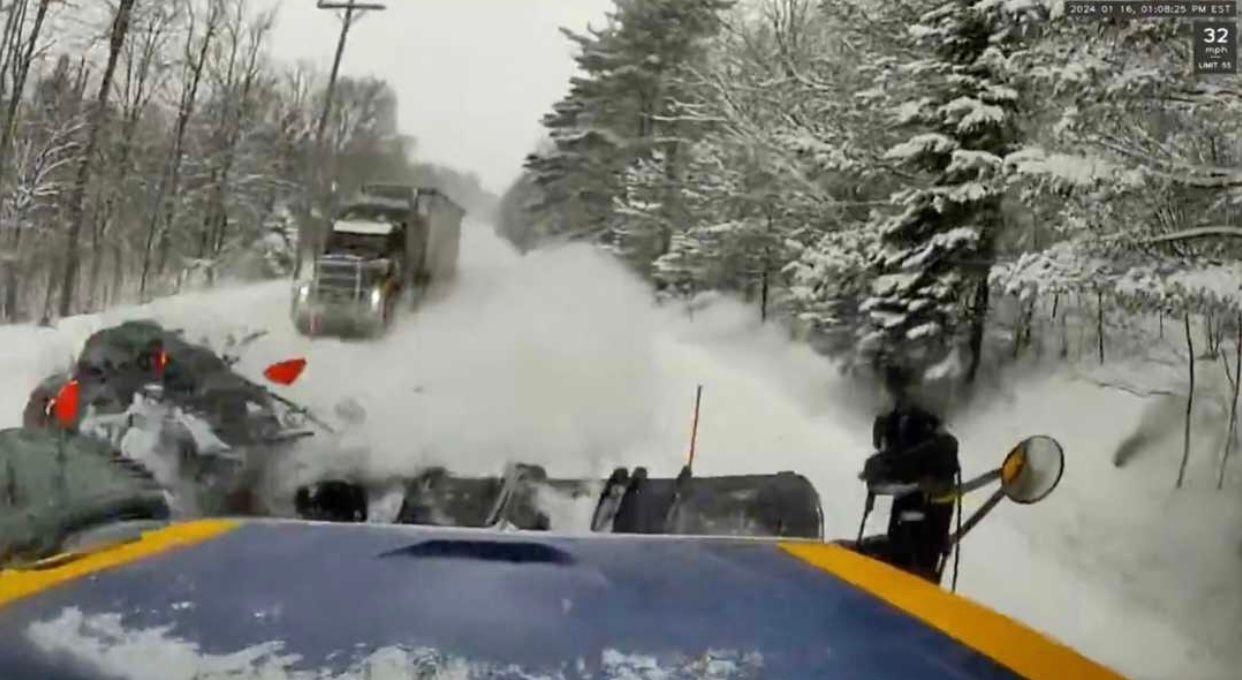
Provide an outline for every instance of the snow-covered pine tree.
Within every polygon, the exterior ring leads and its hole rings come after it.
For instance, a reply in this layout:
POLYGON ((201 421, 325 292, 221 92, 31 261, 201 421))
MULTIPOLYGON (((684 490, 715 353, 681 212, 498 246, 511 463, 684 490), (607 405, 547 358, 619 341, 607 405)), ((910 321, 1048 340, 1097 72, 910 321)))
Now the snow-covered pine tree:
POLYGON ((1063 265, 1026 280, 1027 295, 1051 292, 1058 312, 1066 309, 1070 291, 1088 301, 1084 306, 1102 332, 1107 322, 1102 309, 1115 306, 1129 319, 1147 314, 1176 320, 1188 313, 1202 315, 1206 324, 1229 311, 1198 303, 1204 296, 1152 292, 1150 271, 1171 282, 1178 273, 1198 272, 1210 258, 1228 262, 1242 257, 1242 240, 1230 241, 1212 235, 1237 222, 1236 206, 1242 202, 1242 174, 1235 169, 1242 152, 1242 98, 1237 95, 1238 77, 1205 80, 1191 74, 1187 23, 1133 21, 1108 24, 1077 22, 1056 16, 1041 28, 1041 37, 1015 58, 1012 67, 1029 99, 1040 102, 1025 148, 1005 158, 1008 179, 1043 236, 1024 245, 1029 249, 1048 251, 1019 258, 1019 269, 1038 260, 1067 262, 1067 248, 1078 252, 1076 259, 1098 263, 1066 278, 1063 265))
POLYGON ((893 102, 896 115, 914 134, 888 151, 886 158, 919 172, 922 180, 895 193, 891 199, 902 211, 894 216, 878 216, 871 226, 881 234, 882 246, 874 261, 877 276, 872 285, 872 297, 861 305, 870 321, 860 334, 859 352, 877 364, 901 363, 921 371, 954 364, 947 361, 965 334, 971 357, 964 376, 971 381, 979 365, 988 303, 988 273, 994 258, 994 243, 1000 226, 1003 158, 1017 148, 1018 134, 1014 119, 1020 97, 1007 78, 1007 62, 1020 35, 1023 14, 1010 14, 1011 3, 998 1, 950 0, 925 13, 909 32, 913 39, 932 48, 927 56, 898 66, 899 77, 918 84, 898 89, 907 95, 893 102))
POLYGON ((609 219, 616 200, 628 201, 626 182, 658 165, 664 170, 666 188, 676 182, 680 166, 680 130, 674 115, 679 70, 703 52, 704 41, 719 29, 719 13, 733 4, 731 0, 617 0, 606 27, 583 34, 564 32, 580 48, 576 60, 584 75, 573 80, 570 92, 543 121, 556 148, 532 155, 527 164, 544 198, 535 208, 536 214, 557 213, 556 233, 591 236, 626 249, 647 252, 646 263, 668 250, 672 234, 668 229, 677 200, 666 191, 659 202, 665 212, 662 228, 649 236, 650 243, 620 246, 619 239, 635 240, 637 233, 624 219, 609 219), (640 169, 636 164, 643 160, 652 161, 640 169))
MULTIPOLYGON (((825 169, 820 154, 808 153, 803 140, 829 136, 840 127, 840 99, 816 81, 824 69, 837 73, 833 52, 826 48, 827 32, 814 0, 769 0, 738 8, 725 29, 706 45, 707 50, 675 83, 681 91, 673 109, 681 140, 674 207, 678 215, 669 252, 658 261, 660 277, 686 279, 685 268, 693 261, 695 286, 735 292, 758 305, 761 319, 788 305, 789 280, 784 267, 826 225, 841 219, 841 204, 836 202, 838 180, 830 175, 848 163, 825 169)), ((672 115, 661 119, 668 126, 672 115)))
POLYGON ((637 159, 626 174, 625 193, 615 202, 614 251, 641 272, 652 277, 660 288, 670 287, 684 292, 726 287, 727 272, 724 264, 727 234, 736 215, 741 190, 737 169, 722 157, 722 149, 711 140, 683 143, 680 160, 672 161, 661 149, 654 150, 649 157, 637 159), (679 162, 680 172, 676 179, 670 177, 670 162, 679 162))
POLYGON ((754 67, 744 62, 735 68, 740 74, 756 73, 722 97, 732 127, 765 145, 773 178, 769 190, 778 199, 789 257, 783 272, 788 279, 791 310, 816 345, 841 358, 856 358, 854 333, 866 320, 857 312, 873 274, 869 266, 878 244, 874 206, 887 204, 887 197, 910 180, 906 173, 894 172, 884 152, 903 138, 894 122, 903 123, 901 102, 918 99, 920 83, 902 74, 896 65, 927 56, 915 41, 894 41, 931 3, 897 4, 855 0, 820 5, 815 13, 798 12, 799 0, 769 0, 766 21, 742 41, 750 50, 734 50, 744 56, 758 52, 754 67), (802 44, 804 55, 779 48, 788 44, 802 44), (757 48, 770 41, 776 45, 773 56, 757 48), (895 122, 884 115, 886 107, 898 112, 895 122), (752 91, 764 93, 757 101, 749 95, 752 91), (787 19, 802 16, 801 26, 787 19))
POLYGON ((665 241, 672 238, 678 221, 670 212, 670 194, 679 189, 668 177, 670 162, 663 150, 655 149, 644 156, 634 159, 623 173, 619 195, 615 197, 606 240, 608 249, 642 274, 651 274, 649 268, 655 260, 668 251, 670 244, 665 241))
MULTIPOLYGON (((683 146, 681 177, 670 185, 661 166, 642 175, 650 182, 645 191, 634 192, 635 185, 629 185, 629 201, 619 202, 617 214, 633 216, 625 227, 643 229, 646 236, 665 229, 672 237, 666 252, 656 254, 650 273, 659 287, 687 294, 711 289, 736 293, 758 305, 760 318, 766 320, 773 306, 779 302, 786 287, 783 269, 796 250, 790 244, 791 234, 804 226, 796 212, 804 207, 780 189, 779 181, 766 165, 769 160, 714 130, 702 139, 683 146), (659 203, 675 192, 677 211, 673 220, 666 219, 670 213, 659 203)), ((652 161, 664 161, 663 154, 655 153, 652 161)))
POLYGON ((524 253, 537 246, 542 231, 532 218, 532 208, 539 202, 540 191, 533 181, 533 174, 524 170, 499 199, 496 211, 496 233, 524 253))
POLYGON ((605 75, 611 68, 612 58, 605 47, 612 32, 600 31, 588 36, 569 34, 582 48, 577 63, 589 75, 575 80, 569 94, 542 120, 552 143, 551 148, 529 155, 526 164, 533 184, 539 188, 540 200, 530 207, 533 220, 546 224, 547 236, 599 235, 605 229, 612 198, 616 194, 619 176, 626 162, 625 150, 626 140, 616 131, 617 123, 613 120, 619 108, 608 103, 624 95, 618 92, 610 93, 605 75))

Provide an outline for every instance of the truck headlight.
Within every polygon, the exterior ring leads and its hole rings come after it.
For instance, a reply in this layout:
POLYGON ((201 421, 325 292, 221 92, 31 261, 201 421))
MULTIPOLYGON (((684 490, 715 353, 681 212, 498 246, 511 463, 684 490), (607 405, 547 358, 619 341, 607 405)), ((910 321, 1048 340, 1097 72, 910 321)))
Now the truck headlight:
POLYGON ((370 300, 372 309, 378 309, 381 305, 383 298, 383 293, 381 287, 377 287, 372 290, 370 300))
POLYGON ((306 283, 298 285, 297 292, 297 299, 299 303, 305 303, 309 299, 310 291, 310 284, 306 283))

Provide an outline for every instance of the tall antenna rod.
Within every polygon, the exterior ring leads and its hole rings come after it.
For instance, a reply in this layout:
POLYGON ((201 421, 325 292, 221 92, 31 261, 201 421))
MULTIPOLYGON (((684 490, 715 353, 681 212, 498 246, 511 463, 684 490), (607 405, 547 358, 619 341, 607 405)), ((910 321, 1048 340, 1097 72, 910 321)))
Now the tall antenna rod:
POLYGON ((701 399, 703 388, 701 384, 697 386, 690 446, 687 468, 691 468, 693 464, 695 454, 697 435, 697 430, 699 418, 701 399))

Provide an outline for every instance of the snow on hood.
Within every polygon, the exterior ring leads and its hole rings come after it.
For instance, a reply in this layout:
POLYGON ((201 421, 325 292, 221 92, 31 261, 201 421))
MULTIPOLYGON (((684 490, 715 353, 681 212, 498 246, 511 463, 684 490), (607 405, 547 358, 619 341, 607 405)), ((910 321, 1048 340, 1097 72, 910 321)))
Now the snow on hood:
POLYGON ((107 675, 128 680, 203 680, 257 678, 268 680, 396 680, 414 677, 432 680, 468 680, 500 677, 527 680, 561 680, 569 678, 596 677, 602 680, 679 679, 726 680, 757 677, 764 662, 760 654, 715 649, 695 658, 665 658, 606 649, 590 665, 600 669, 597 674, 588 674, 588 660, 581 658, 558 669, 527 669, 509 663, 504 665, 447 654, 428 647, 384 647, 364 655, 354 652, 337 652, 324 656, 349 658, 336 668, 309 668, 298 655, 286 652, 284 644, 273 640, 228 653, 208 653, 195 643, 172 634, 170 627, 138 629, 125 627, 120 613, 86 614, 76 608, 66 608, 57 618, 30 624, 26 637, 43 653, 63 656, 107 675))

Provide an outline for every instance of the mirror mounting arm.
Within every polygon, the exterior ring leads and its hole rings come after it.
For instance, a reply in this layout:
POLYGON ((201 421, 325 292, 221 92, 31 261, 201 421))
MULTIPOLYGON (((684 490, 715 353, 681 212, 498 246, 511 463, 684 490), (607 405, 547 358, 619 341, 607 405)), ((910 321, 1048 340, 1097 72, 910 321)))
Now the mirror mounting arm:
POLYGON ((987 485, 1001 478, 1002 472, 1000 468, 984 473, 972 479, 962 483, 957 490, 958 495, 961 496, 987 485))
POLYGON ((946 549, 946 552, 963 539, 965 535, 977 525, 999 502, 1005 498, 1005 492, 1002 490, 997 490, 974 514, 962 524, 961 528, 951 536, 946 549))

